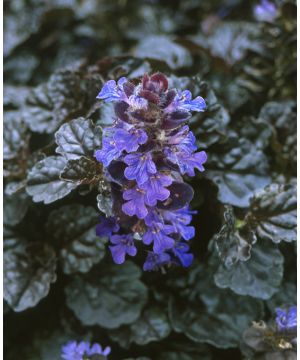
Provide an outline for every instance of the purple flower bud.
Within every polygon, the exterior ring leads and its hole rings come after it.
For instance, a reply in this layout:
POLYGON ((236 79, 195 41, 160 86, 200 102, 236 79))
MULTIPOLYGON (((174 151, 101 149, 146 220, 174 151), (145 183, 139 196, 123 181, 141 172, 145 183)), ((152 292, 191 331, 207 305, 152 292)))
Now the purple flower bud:
POLYGON ((131 256, 135 256, 137 252, 137 250, 134 244, 133 238, 130 234, 128 235, 114 235, 110 237, 110 241, 113 245, 114 246, 109 246, 110 249, 112 254, 113 259, 116 264, 122 264, 125 260, 125 255, 127 254, 131 256))
POLYGON ((254 14, 255 18, 259 21, 273 22, 277 16, 277 10, 276 6, 273 2, 266 0, 261 0, 260 4, 256 5, 254 8, 254 14))

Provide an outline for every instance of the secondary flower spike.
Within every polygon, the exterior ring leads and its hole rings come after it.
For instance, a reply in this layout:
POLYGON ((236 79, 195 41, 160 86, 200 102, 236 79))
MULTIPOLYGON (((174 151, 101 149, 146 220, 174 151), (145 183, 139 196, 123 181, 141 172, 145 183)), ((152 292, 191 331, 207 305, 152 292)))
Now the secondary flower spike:
POLYGON ((95 358, 96 355, 101 355, 101 359, 107 359, 107 355, 109 355, 111 351, 110 347, 107 347, 103 349, 101 345, 97 343, 95 343, 91 345, 87 342, 83 341, 79 342, 74 341, 70 341, 62 347, 61 359, 66 360, 86 360, 90 359, 95 358))
POLYGON ((96 98, 108 102, 114 102, 115 118, 112 126, 105 128, 103 132, 102 148, 95 152, 96 159, 104 165, 106 177, 111 183, 114 217, 107 219, 103 218, 97 228, 97 233, 100 237, 104 235, 110 238, 110 248, 114 262, 121 265, 127 256, 136 256, 138 243, 144 244, 146 259, 143 270, 150 271, 174 264, 189 267, 194 259, 187 242, 195 236, 195 229, 191 224, 193 211, 189 211, 189 204, 193 197, 193 189, 184 180, 183 176, 195 176, 196 170, 203 172, 207 156, 204 151, 197 151, 196 140, 187 123, 192 111, 203 112, 206 106, 204 99, 200 96, 193 98, 190 90, 169 89, 168 79, 161 72, 150 76, 146 73, 138 84, 129 81, 124 77, 117 81, 109 80, 104 86, 96 98))

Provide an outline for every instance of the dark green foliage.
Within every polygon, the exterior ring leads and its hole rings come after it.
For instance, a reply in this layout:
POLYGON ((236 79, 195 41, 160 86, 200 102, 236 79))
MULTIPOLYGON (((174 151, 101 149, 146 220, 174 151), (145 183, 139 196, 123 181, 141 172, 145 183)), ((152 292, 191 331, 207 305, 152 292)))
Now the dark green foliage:
POLYGON ((294 348, 283 349, 279 338, 272 334, 272 347, 266 340, 265 327, 274 326, 275 308, 296 303, 296 139, 296 6, 293 0, 280 1, 276 21, 267 23, 254 20, 252 1, 144 0, 116 1, 76 0, 4 0, 4 100, 3 138, 4 178, 4 355, 6 360, 60 360, 60 347, 69 340, 98 342, 113 349, 109 360, 243 360, 295 360, 294 348), (185 190, 193 200, 195 238, 189 241, 196 259, 189 269, 172 267, 163 274, 142 272, 144 254, 138 245, 138 255, 123 265, 115 265, 112 261, 107 238, 96 236, 95 229, 101 215, 112 216, 111 186, 104 178, 102 166, 94 157, 95 150, 101 148, 102 129, 112 124, 114 115, 113 104, 100 102, 96 97, 105 81, 125 76, 134 82, 146 72, 151 73, 161 70, 168 76, 170 87, 190 90, 194 97, 201 95, 207 103, 207 111, 193 115, 189 122, 199 150, 206 150, 208 157, 204 173, 198 173, 185 190))

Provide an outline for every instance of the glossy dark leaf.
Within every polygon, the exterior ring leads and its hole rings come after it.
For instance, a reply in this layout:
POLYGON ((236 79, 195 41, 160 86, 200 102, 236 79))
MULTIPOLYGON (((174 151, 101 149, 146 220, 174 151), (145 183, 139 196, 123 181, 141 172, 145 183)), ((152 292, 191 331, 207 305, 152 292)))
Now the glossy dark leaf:
POLYGON ((167 337, 170 333, 171 329, 167 315, 163 310, 157 307, 150 307, 144 311, 138 319, 129 327, 122 327, 119 329, 115 330, 110 333, 110 336, 115 342, 128 349, 131 343, 135 343, 139 345, 145 345, 151 342, 156 342, 161 340, 167 337))
POLYGON ((251 201, 251 211, 248 217, 248 221, 255 230, 258 237, 264 239, 278 243, 282 241, 289 242, 296 241, 297 237, 297 192, 295 183, 284 185, 274 183, 266 187, 263 191, 257 192, 251 201))
POLYGON ((4 298, 13 309, 18 312, 36 306, 42 299, 48 295, 51 283, 55 282, 56 278, 56 263, 55 254, 52 248, 48 245, 41 242, 37 242, 28 244, 22 239, 16 237, 5 240, 4 259, 4 298))
POLYGON ((97 271, 97 277, 92 281, 76 276, 66 288, 67 304, 73 311, 83 325, 99 325, 105 328, 110 329, 118 328, 121 325, 133 323, 139 317, 143 307, 147 300, 147 289, 144 284, 140 281, 141 271, 138 267, 128 260, 125 264, 117 266, 113 264, 104 267, 97 271))
POLYGON ((182 294, 182 302, 171 300, 169 306, 169 314, 172 326, 176 332, 184 333, 190 339, 198 343, 207 343, 219 348, 225 349, 237 346, 241 339, 242 332, 247 328, 251 321, 256 319, 261 316, 261 307, 259 302, 248 297, 239 297, 230 292, 218 289, 213 283, 211 278, 205 271, 205 266, 198 267, 191 271, 187 280, 187 284, 182 283, 183 290, 177 289, 177 293, 182 294), (187 291, 187 286, 192 286, 194 287, 192 292, 187 291), (190 293, 187 296, 183 293, 190 293))
POLYGON ((79 158, 83 156, 89 157, 93 157, 95 151, 101 147, 101 130, 99 127, 95 127, 91 120, 88 120, 83 118, 79 118, 73 120, 68 123, 62 125, 55 135, 56 142, 58 145, 56 152, 64 156, 68 160, 74 160, 79 158))
POLYGON ((240 295, 247 295, 264 300, 268 299, 279 290, 283 275, 283 264, 284 260, 282 255, 278 249, 271 243, 267 242, 262 243, 261 241, 252 248, 251 257, 248 261, 238 263, 229 268, 225 268, 222 264, 215 275, 215 283, 221 288, 229 288, 237 294, 240 295))
POLYGON ((268 164, 267 159, 263 152, 259 150, 246 139, 239 139, 235 146, 225 153, 219 154, 211 154, 207 163, 207 169, 206 176, 210 178, 219 188, 218 198, 223 203, 232 205, 243 208, 249 206, 249 202, 254 192, 263 188, 270 183, 270 177, 268 174, 268 164))
POLYGON ((70 181, 77 184, 90 184, 96 182, 102 175, 102 168, 100 164, 93 159, 87 158, 82 156, 80 158, 68 161, 61 174, 60 177, 63 180, 70 181))
POLYGON ((150 36, 142 39, 142 40, 138 45, 135 50, 135 55, 140 58, 148 58, 166 62, 170 68, 175 69, 190 66, 192 62, 192 59, 189 53, 185 48, 180 45, 175 43, 172 39, 166 36, 160 35, 158 36, 150 36))
POLYGON ((108 239, 96 236, 96 226, 99 221, 99 214, 94 208, 76 204, 64 206, 52 212, 49 217, 47 224, 47 231, 60 246, 60 259, 64 273, 71 274, 78 272, 86 273, 106 255, 105 246, 108 239))
MULTIPOLYGON (((26 108, 24 110, 24 120, 32 131, 40 133, 53 133, 62 123, 70 120, 76 117, 83 115, 87 112, 86 107, 90 106, 91 102, 89 98, 90 94, 86 93, 87 80, 82 79, 79 72, 67 70, 61 70, 52 75, 47 83, 41 85, 34 90, 27 100, 26 108)), ((95 89, 92 91, 96 97, 95 89)))
POLYGON ((28 175, 28 180, 26 190, 28 194, 32 196, 34 202, 43 202, 46 204, 51 203, 64 197, 77 187, 77 185, 71 182, 68 182, 60 179, 60 175, 66 165, 67 161, 63 157, 59 156, 52 156, 38 162, 31 170, 28 175))
POLYGON ((220 231, 216 234, 212 240, 213 245, 214 245, 219 256, 223 262, 225 267, 229 268, 239 261, 246 261, 250 259, 252 245, 257 241, 256 237, 254 233, 251 229, 244 229, 244 231, 241 231, 236 228, 236 219, 233 212, 233 208, 230 206, 225 206, 224 215, 224 223, 220 231))
POLYGON ((23 191, 24 192, 18 192, 14 194, 10 195, 4 195, 4 205, 3 220, 6 225, 14 226, 21 222, 26 214, 27 211, 30 205, 30 199, 28 195, 23 191))

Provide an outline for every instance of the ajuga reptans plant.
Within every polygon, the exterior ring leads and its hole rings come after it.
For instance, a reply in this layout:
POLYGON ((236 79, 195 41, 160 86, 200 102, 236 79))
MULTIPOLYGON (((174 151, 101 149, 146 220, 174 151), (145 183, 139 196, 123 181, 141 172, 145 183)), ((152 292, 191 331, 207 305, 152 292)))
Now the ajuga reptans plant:
POLYGON ((96 159, 104 165, 106 177, 111 184, 114 216, 102 220, 97 229, 97 234, 101 236, 106 235, 110 237, 110 248, 114 262, 120 264, 124 262, 126 255, 133 256, 137 254, 136 242, 142 241, 147 256, 143 268, 146 271, 154 270, 168 264, 179 264, 187 268, 192 262, 193 256, 189 251, 188 241, 194 237, 195 229, 190 224, 193 212, 188 208, 193 195, 193 188, 185 182, 183 176, 195 176, 195 170, 204 171, 203 165, 207 158, 205 151, 197 152, 195 137, 186 124, 193 111, 205 111, 205 100, 199 96, 193 99, 189 90, 181 91, 169 88, 167 79, 161 72, 150 76, 145 73, 140 84, 135 85, 124 77, 117 81, 109 80, 103 87, 97 98, 109 102, 115 102, 115 119, 112 126, 104 129, 103 136, 102 149, 95 152, 96 159))

